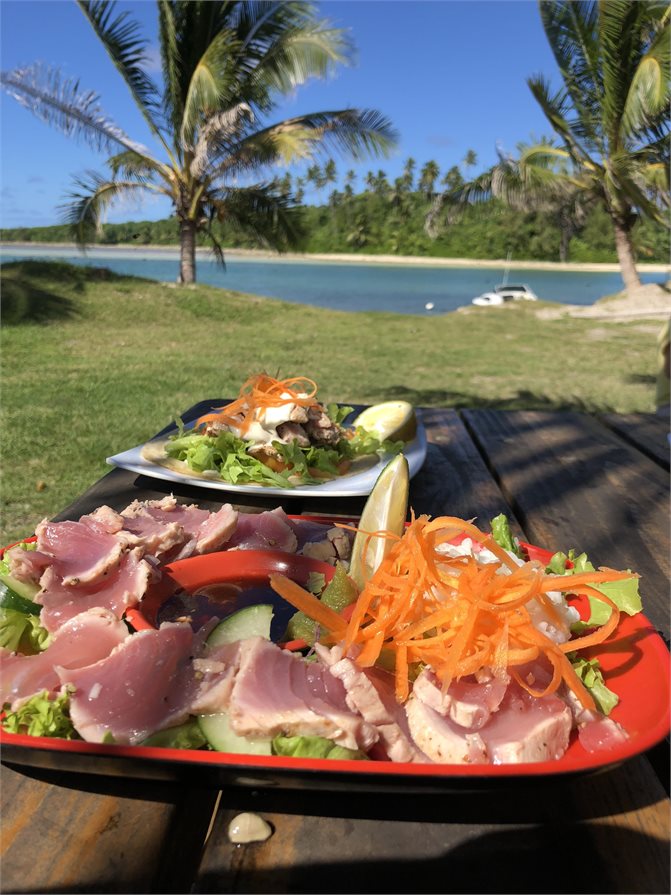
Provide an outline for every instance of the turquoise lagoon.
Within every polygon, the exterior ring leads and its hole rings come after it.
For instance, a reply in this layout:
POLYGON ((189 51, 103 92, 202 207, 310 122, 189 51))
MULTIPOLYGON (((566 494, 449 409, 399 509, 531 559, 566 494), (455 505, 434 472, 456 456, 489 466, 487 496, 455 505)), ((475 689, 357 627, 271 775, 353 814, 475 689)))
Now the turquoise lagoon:
MULTIPOLYGON (((249 257, 230 253, 224 270, 210 257, 198 256, 197 277, 201 283, 293 302, 346 311, 379 311, 421 315, 444 313, 469 304, 474 297, 502 282, 504 269, 433 266, 391 263, 340 262, 249 257)), ((78 265, 105 266, 116 273, 175 283, 178 271, 178 253, 172 249, 130 250, 96 248, 83 255, 69 248, 5 245, 0 248, 0 259, 4 262, 29 258, 62 260, 78 265)), ((577 305, 590 305, 600 297, 620 291, 623 287, 620 275, 614 272, 582 272, 530 270, 511 266, 507 282, 525 282, 541 299, 577 305)), ((642 274, 643 282, 664 282, 664 274, 642 274)))

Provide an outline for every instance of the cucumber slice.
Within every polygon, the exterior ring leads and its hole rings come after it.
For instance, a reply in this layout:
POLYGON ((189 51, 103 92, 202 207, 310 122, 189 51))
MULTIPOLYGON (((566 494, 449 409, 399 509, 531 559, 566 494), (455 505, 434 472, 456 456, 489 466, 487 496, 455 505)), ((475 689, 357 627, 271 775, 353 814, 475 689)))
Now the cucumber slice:
POLYGON ((273 613, 273 606, 264 604, 259 604, 245 607, 235 612, 220 622, 209 635, 206 641, 207 647, 213 647, 246 639, 251 637, 258 636, 270 639, 270 630, 273 613))
POLYGON ((271 739, 249 738, 238 735, 231 726, 227 712, 198 716, 198 723, 202 732, 210 746, 216 751, 240 754, 271 755, 271 739))
MULTIPOLYGON (((7 573, 0 573, 0 583, 4 585, 10 590, 27 601, 31 601, 40 589, 39 585, 33 583, 20 581, 7 573)), ((38 612, 42 608, 38 606, 38 612)))
POLYGON ((18 593, 15 589, 9 586, 5 583, 6 579, 11 576, 4 576, 5 580, 0 582, 0 607, 17 611, 27 615, 39 615, 41 611, 42 607, 31 600, 18 593))

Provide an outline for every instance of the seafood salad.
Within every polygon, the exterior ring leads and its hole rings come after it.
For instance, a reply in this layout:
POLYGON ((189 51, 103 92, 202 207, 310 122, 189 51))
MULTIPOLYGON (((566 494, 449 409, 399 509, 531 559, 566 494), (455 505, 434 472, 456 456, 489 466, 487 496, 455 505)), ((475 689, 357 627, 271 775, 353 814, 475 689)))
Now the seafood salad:
POLYGON ((352 411, 351 407, 335 404, 325 405, 317 399, 317 386, 314 381, 301 377, 279 380, 260 372, 244 383, 236 400, 199 418, 192 429, 186 430, 182 425, 177 434, 160 443, 160 456, 157 455, 157 445, 150 443, 143 454, 145 458, 207 477, 215 477, 235 485, 254 484, 286 488, 306 484, 317 484, 344 475, 378 459, 380 455, 391 455, 403 449, 403 439, 392 440, 356 425, 345 427, 342 423, 352 411))
POLYGON ((439 764, 507 764, 561 759, 575 735, 588 752, 608 749, 627 739, 627 732, 608 717, 619 697, 609 690, 590 651, 617 629, 621 613, 640 612, 636 574, 592 567, 584 556, 555 554, 549 564, 526 555, 511 535, 505 517, 495 520, 490 534, 456 517, 413 518, 400 536, 387 531, 366 533, 366 537, 391 539, 391 548, 360 590, 348 575, 348 526, 300 531, 279 509, 253 525, 227 505, 216 514, 159 501, 133 505, 118 515, 107 506, 75 523, 45 523, 37 529, 37 550, 11 549, 7 559, 12 584, 28 589, 2 605, 3 647, 0 651, 5 731, 109 743, 164 746, 238 753, 439 764), (252 605, 194 627, 187 618, 132 632, 123 620, 127 606, 139 606, 166 559, 212 550, 274 548, 283 533, 283 550, 326 558, 333 573, 304 587, 285 575, 271 574, 270 585, 295 611, 281 637, 271 640, 272 606, 252 605), (10 642, 8 612, 31 618, 10 642), (580 595, 590 607, 582 620, 567 595, 580 595))

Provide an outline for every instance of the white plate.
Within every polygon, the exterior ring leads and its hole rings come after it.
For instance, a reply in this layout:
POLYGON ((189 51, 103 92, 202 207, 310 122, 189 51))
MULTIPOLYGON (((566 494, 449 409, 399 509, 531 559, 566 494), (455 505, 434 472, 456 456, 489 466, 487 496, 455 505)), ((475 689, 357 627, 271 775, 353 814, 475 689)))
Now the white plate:
MULTIPOLYGON (((265 494, 290 497, 331 496, 336 497, 365 495, 369 494, 381 470, 391 458, 383 455, 375 465, 363 471, 314 485, 304 485, 288 488, 252 484, 236 485, 224 481, 218 478, 209 478, 181 473, 145 459, 142 454, 145 445, 140 445, 126 451, 107 458, 106 463, 143 475, 183 484, 238 493, 257 494, 261 493, 265 494)), ((403 452, 408 461, 410 477, 414 476, 424 464, 427 448, 426 432, 419 412, 417 412, 418 423, 416 438, 407 444, 403 452)))

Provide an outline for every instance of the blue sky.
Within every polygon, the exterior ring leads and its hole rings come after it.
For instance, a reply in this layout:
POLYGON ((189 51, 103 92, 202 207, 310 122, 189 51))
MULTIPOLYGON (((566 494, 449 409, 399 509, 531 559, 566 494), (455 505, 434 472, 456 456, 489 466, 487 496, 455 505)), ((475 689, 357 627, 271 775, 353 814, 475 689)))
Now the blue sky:
MULTIPOLYGON (((544 34, 535 0, 333 0, 319 4, 321 13, 336 25, 349 29, 357 49, 355 65, 341 68, 332 80, 310 82, 280 104, 272 118, 276 120, 309 111, 356 107, 376 108, 389 117, 401 138, 392 158, 367 160, 360 164, 336 159, 340 176, 353 167, 361 180, 367 170, 383 168, 391 179, 400 174, 405 160, 411 155, 419 167, 431 158, 439 164, 442 173, 462 160, 470 147, 478 153, 478 170, 494 162, 496 143, 513 150, 518 141, 550 132, 525 82, 529 75, 542 72, 556 80, 556 67, 544 34)), ((2 69, 7 70, 37 61, 59 66, 67 77, 78 77, 82 86, 98 92, 103 110, 134 139, 153 145, 127 89, 73 0, 0 0, 2 69)), ((103 171, 105 156, 63 135, 38 120, 3 92, 0 101, 0 185, 2 226, 40 226, 59 222, 59 205, 70 188, 72 175, 88 169, 103 171)), ((109 221, 156 219, 171 213, 169 204, 157 199, 113 209, 108 216, 109 221)), ((156 12, 152 0, 119 3, 119 8, 132 10, 156 50, 156 12)))

